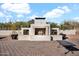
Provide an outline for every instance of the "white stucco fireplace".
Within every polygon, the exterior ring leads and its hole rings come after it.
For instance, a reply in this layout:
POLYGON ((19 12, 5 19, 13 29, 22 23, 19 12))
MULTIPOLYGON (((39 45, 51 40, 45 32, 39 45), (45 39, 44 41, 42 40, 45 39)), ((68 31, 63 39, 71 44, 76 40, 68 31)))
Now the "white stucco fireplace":
MULTIPOLYGON (((21 33, 18 37, 18 40, 24 40, 37 41, 51 41, 51 36, 53 37, 53 35, 51 35, 51 30, 50 26, 51 25, 46 23, 46 18, 42 18, 38 17, 34 19, 34 24, 31 24, 30 28, 22 28, 21 31, 22 35, 21 33)), ((59 31, 58 33, 59 29, 53 29, 57 31, 57 34, 56 34, 59 38, 61 41, 62 37, 59 37, 62 35, 58 36, 59 34, 58 35, 59 31)), ((56 37, 56 36, 55 35, 55 37, 56 37)), ((54 41, 54 38, 53 39, 54 41)))

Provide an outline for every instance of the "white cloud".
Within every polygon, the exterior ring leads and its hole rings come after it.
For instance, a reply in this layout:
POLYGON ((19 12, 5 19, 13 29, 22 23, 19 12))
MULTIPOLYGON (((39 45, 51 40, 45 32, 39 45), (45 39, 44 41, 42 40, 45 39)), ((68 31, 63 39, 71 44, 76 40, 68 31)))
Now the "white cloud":
POLYGON ((33 15, 29 18, 34 19, 36 18, 34 17, 39 17, 37 15, 33 15))
POLYGON ((6 15, 4 13, 0 12, 0 17, 4 17, 6 15))
POLYGON ((14 12, 18 14, 21 14, 19 13, 24 14, 22 13, 26 14, 29 14, 31 11, 29 5, 30 4, 27 4, 23 3, 25 4, 21 3, 5 3, 0 7, 3 9, 9 11, 14 12))
POLYGON ((11 15, 6 15, 5 13, 1 12, 0 13, 0 18, 2 18, 4 19, 4 21, 1 19, 0 21, 5 22, 7 22, 11 21, 12 17, 11 15))
POLYGON ((12 16, 10 15, 6 15, 6 18, 12 18, 12 16))
POLYGON ((32 16, 27 17, 30 19, 35 19, 35 17, 40 17, 36 15, 32 15, 32 16))
POLYGON ((12 16, 10 15, 6 15, 5 18, 5 22, 7 22, 7 23, 11 21, 12 21, 12 16))
POLYGON ((6 18, 5 22, 8 22, 6 23, 10 22, 10 19, 9 18, 6 18))
POLYGON ((18 19, 17 18, 16 22, 20 22, 22 20, 18 19))
POLYGON ((73 19, 74 21, 78 21, 79 23, 79 17, 74 17, 73 19))
POLYGON ((65 13, 63 12, 65 11, 63 11, 59 9, 55 9, 53 10, 48 12, 43 16, 48 18, 52 17, 50 18, 55 18, 60 16, 65 13))
POLYGON ((51 19, 53 19, 61 16, 66 13, 70 11, 70 9, 66 6, 62 6, 64 7, 57 7, 57 8, 50 11, 45 14, 44 13, 44 17, 51 19))
POLYGON ((20 14, 16 16, 19 18, 24 17, 24 15, 20 14))
POLYGON ((79 17, 74 17, 76 18, 72 18, 75 19, 79 20, 79 17))
POLYGON ((62 9, 66 12, 70 12, 70 9, 66 6, 64 6, 60 9, 62 9))

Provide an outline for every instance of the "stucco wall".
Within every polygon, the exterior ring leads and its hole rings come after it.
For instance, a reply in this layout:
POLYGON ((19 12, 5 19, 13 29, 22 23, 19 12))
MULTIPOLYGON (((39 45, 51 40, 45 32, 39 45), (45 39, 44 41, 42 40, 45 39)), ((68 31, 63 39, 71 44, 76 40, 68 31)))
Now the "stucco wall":
MULTIPOLYGON (((0 35, 6 35, 4 36, 11 35, 13 31, 13 30, 0 30, 0 35)), ((19 35, 20 34, 20 30, 16 30, 15 33, 16 31, 19 35)))
POLYGON ((33 35, 30 37, 30 41, 50 41, 50 36, 42 35, 33 35))
POLYGON ((62 40, 62 36, 60 35, 51 35, 54 41, 55 40, 62 40))
POLYGON ((19 35, 18 38, 18 40, 22 40, 35 41, 50 41, 50 36, 46 36, 36 35, 30 35, 32 36, 26 35, 19 35))
POLYGON ((76 30, 60 30, 60 34, 61 33, 68 35, 75 35, 76 34, 76 30))
POLYGON ((0 35, 9 35, 13 32, 12 31, 8 30, 0 30, 0 35))
POLYGON ((28 35, 19 35, 18 38, 18 40, 30 40, 30 36, 28 35))

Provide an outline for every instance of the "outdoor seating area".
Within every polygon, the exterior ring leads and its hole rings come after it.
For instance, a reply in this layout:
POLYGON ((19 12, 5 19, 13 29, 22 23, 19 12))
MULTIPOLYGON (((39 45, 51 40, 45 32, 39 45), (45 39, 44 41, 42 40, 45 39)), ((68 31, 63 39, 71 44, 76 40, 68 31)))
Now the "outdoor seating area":
POLYGON ((8 37, 2 38, 0 40, 0 55, 3 56, 78 56, 79 54, 79 45, 78 40, 76 41, 75 39, 73 42, 73 40, 69 38, 68 40, 64 39, 66 40, 59 40, 45 41, 34 41, 20 40, 15 40, 11 38, 13 37, 9 36, 6 36, 8 37))
POLYGON ((65 47, 61 46, 60 48, 57 47, 61 44, 59 44, 60 40, 59 42, 57 41, 24 41, 26 40, 22 41, 13 40, 9 41, 0 41, 0 55, 3 56, 68 56, 66 55, 70 56, 74 56, 72 55, 77 56, 79 55, 79 49, 72 47, 73 46, 71 43, 68 44, 70 45, 71 44, 72 46, 64 46, 65 47), (72 49, 73 48, 75 49, 72 49), (73 50, 75 51, 72 51, 73 50))
POLYGON ((57 40, 57 41, 59 44, 60 45, 69 51, 65 52, 65 54, 69 53, 70 51, 73 55, 74 53, 74 51, 79 51, 79 48, 74 47, 77 45, 73 43, 65 40, 57 40))

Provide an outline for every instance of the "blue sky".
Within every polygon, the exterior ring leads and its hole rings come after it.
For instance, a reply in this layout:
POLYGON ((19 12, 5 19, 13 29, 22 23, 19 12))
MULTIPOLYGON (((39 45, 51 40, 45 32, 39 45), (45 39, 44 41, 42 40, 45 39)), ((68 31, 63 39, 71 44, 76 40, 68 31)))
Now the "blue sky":
POLYGON ((70 20, 79 21, 79 3, 23 3, 25 4, 21 3, 0 3, 0 22, 6 22, 13 21, 11 22, 20 21, 27 21, 33 19, 35 18, 33 17, 46 17, 46 20, 50 22, 60 23, 64 21, 68 20, 72 21, 70 20))

